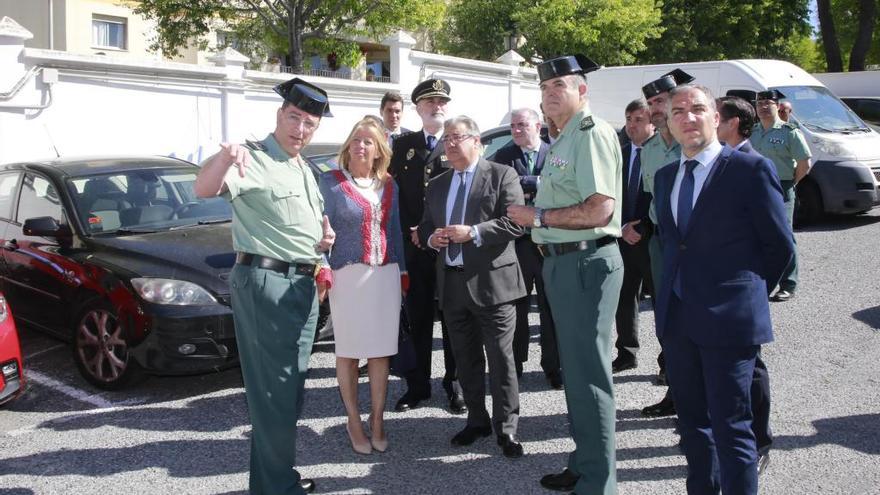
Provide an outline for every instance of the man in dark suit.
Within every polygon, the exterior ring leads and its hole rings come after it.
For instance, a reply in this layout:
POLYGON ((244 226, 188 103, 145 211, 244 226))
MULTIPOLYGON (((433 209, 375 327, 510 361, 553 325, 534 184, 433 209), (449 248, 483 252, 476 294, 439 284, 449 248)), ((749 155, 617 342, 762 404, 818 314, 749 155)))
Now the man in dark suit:
POLYGON ((452 445, 466 446, 494 432, 505 456, 515 458, 523 455, 522 446, 516 439, 519 410, 519 394, 512 349, 515 326, 514 300, 525 296, 524 282, 518 265, 513 241, 525 232, 505 215, 509 206, 524 204, 517 174, 509 167, 480 159, 482 148, 479 129, 472 119, 462 116, 445 122, 443 140, 453 169, 430 181, 426 193, 424 215, 418 228, 419 241, 438 251, 436 266, 440 307, 446 322, 468 411, 467 426, 452 438, 452 445), (485 404, 485 370, 487 360, 493 408, 491 423, 485 404))
POLYGON ((751 425, 750 390, 758 349, 773 338, 767 297, 793 256, 794 246, 785 211, 781 186, 771 161, 724 148, 717 140, 718 112, 708 88, 690 84, 670 90, 669 128, 683 149, 681 159, 664 167, 656 174, 654 191, 663 249, 663 272, 657 299, 657 333, 667 357, 667 373, 677 410, 683 450, 688 462, 687 491, 692 494, 757 494, 758 457, 751 425))
POLYGON ((653 286, 649 248, 649 240, 653 232, 653 225, 649 217, 651 195, 644 190, 641 172, 641 147, 654 133, 654 127, 651 121, 649 108, 645 100, 637 99, 628 104, 625 110, 626 124, 624 128, 628 141, 622 147, 623 166, 622 215, 622 235, 618 242, 624 265, 624 274, 616 316, 617 339, 615 345, 618 355, 612 363, 612 369, 614 373, 636 368, 638 364, 637 355, 639 348, 639 302, 642 289, 653 296, 653 286))
POLYGON ((380 112, 387 134, 389 146, 393 147, 393 143, 396 138, 403 134, 412 132, 405 128, 401 127, 401 120, 404 103, 402 97, 398 92, 390 91, 385 93, 380 103, 380 112))
MULTIPOLYGON (((542 274, 543 259, 530 235, 524 235, 516 240, 515 246, 518 260, 524 278, 527 295, 516 303, 517 322, 513 346, 517 375, 522 377, 523 363, 528 360, 529 330, 528 318, 532 288, 536 285, 540 324, 541 365, 546 377, 552 388, 561 390, 562 382, 554 324, 545 293, 542 274)), ((528 108, 512 110, 510 123, 512 142, 499 149, 489 160, 498 163, 511 166, 516 170, 527 204, 532 204, 537 190, 547 151, 549 147, 541 138, 541 120, 537 112, 528 108)))
MULTIPOLYGON (((394 141, 393 151, 389 171, 398 183, 401 226, 404 236, 405 261, 410 277, 410 288, 406 300, 416 358, 416 368, 406 375, 407 391, 398 401, 395 407, 395 411, 405 411, 418 407, 419 403, 431 397, 431 357, 435 308, 435 289, 436 283, 435 264, 436 252, 419 243, 416 231, 424 210, 425 189, 429 180, 448 169, 443 144, 439 139, 442 133, 450 91, 449 83, 438 79, 429 79, 416 86, 411 96, 423 124, 423 130, 402 135, 394 141)), ((448 342, 447 331, 443 328, 443 344, 445 367, 443 385, 449 399, 450 412, 462 415, 467 409, 456 377, 455 362, 448 342)))
MULTIPOLYGON (((764 157, 752 148, 749 138, 757 119, 755 110, 750 103, 739 97, 732 96, 719 98, 717 104, 720 117, 718 129, 718 139, 734 150, 758 157, 764 157)), ((759 350, 756 360, 751 387, 751 404, 753 417, 752 430, 755 436, 758 455, 758 473, 761 474, 766 468, 770 460, 769 454, 773 439, 770 424, 770 408, 771 404, 769 374, 768 370, 759 350)))

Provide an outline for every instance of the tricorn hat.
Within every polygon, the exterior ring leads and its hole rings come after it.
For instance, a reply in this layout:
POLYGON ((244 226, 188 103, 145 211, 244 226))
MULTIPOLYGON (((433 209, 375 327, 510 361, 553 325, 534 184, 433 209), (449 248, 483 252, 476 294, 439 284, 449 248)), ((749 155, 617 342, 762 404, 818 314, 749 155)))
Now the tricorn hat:
POLYGON ((781 99, 786 98, 781 92, 775 89, 769 89, 771 90, 761 91, 756 93, 756 101, 761 100, 772 100, 777 102, 781 99))
POLYGON ((662 76, 656 80, 642 87, 643 95, 648 99, 660 94, 668 91, 678 86, 692 82, 695 78, 680 69, 674 69, 674 70, 662 76))
POLYGON ((558 57, 541 63, 537 67, 540 82, 559 77, 572 74, 585 74, 599 69, 600 66, 582 54, 558 57))
POLYGON ((441 79, 435 79, 431 78, 421 82, 413 89, 411 96, 411 100, 414 104, 423 98, 438 97, 445 98, 447 101, 451 99, 450 94, 451 91, 450 86, 447 82, 441 79))
POLYGON ((274 91, 296 107, 305 112, 318 117, 332 117, 329 107, 329 103, 326 91, 318 87, 299 78, 295 78, 273 87, 274 91))

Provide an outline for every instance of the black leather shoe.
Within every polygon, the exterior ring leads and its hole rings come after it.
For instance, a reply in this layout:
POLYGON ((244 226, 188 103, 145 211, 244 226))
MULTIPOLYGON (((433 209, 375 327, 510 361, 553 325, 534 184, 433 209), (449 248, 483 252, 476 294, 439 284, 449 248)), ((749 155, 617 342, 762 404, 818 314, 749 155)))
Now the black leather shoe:
POLYGON ((561 374, 562 373, 556 372, 554 373, 547 373, 546 376, 548 382, 551 388, 557 390, 563 390, 563 382, 561 374))
POLYGON ((450 398, 449 407, 450 412, 453 414, 459 415, 467 413, 468 410, 463 397, 461 394, 455 394, 450 398))
POLYGON ((676 413, 674 403, 670 397, 666 396, 658 403, 646 407, 642 409, 642 415, 648 417, 657 417, 674 416, 676 413))
POLYGON ((303 491, 308 494, 314 492, 316 485, 313 479, 304 479, 304 478, 300 480, 300 485, 303 491))
POLYGON ((489 436, 492 432, 491 426, 479 427, 466 426, 466 427, 452 438, 451 443, 456 446, 468 446, 474 443, 477 439, 489 436))
POLYGON ((514 435, 508 434, 497 435, 497 444, 502 447, 503 456, 510 458, 519 458, 523 456, 523 446, 515 439, 514 435))
POLYGON ((764 473, 769 465, 770 461, 770 457, 769 453, 759 455, 757 463, 757 471, 759 476, 764 473))
POLYGON ((776 302, 784 302, 789 300, 794 297, 794 293, 787 290, 781 289, 775 293, 770 299, 771 301, 776 302))
POLYGON ((612 363, 612 372, 616 373, 636 368, 638 364, 637 359, 631 356, 618 356, 612 363))
POLYGON ((404 412, 418 407, 421 401, 429 399, 430 397, 417 396, 417 395, 407 392, 398 401, 395 406, 395 411, 400 412, 404 412))
POLYGON ((580 476, 565 468, 563 472, 555 474, 546 475, 540 479, 540 483, 543 487, 551 490, 568 492, 573 490, 580 476))

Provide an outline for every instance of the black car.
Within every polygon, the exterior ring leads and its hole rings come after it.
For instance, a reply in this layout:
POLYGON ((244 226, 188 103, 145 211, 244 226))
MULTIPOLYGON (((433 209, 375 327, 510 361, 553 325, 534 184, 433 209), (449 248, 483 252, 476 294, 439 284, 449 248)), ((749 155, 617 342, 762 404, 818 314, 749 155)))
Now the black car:
POLYGON ((228 274, 234 262, 230 228, 231 212, 229 204, 221 198, 197 199, 192 189, 199 167, 184 161, 170 158, 132 158, 60 159, 51 161, 10 164, 0 167, 0 244, 3 248, 0 266, 0 288, 16 310, 15 318, 28 326, 38 328, 73 343, 73 357, 82 375, 93 385, 107 389, 119 389, 142 370, 166 374, 182 374, 221 369, 238 363, 229 298, 228 274))

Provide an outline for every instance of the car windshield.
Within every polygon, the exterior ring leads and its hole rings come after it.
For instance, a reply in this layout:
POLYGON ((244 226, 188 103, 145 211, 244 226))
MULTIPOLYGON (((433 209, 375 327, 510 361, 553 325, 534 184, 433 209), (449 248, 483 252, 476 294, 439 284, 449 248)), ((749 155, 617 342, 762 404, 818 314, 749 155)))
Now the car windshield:
POLYGON ((137 170, 69 179, 68 183, 78 219, 86 232, 93 234, 119 234, 144 233, 196 225, 231 221, 232 215, 229 203, 221 198, 200 199, 196 197, 193 189, 197 171, 191 168, 175 168, 159 169, 151 168, 143 170, 137 170))
POLYGON ((776 88, 785 95, 785 99, 791 103, 794 117, 799 124, 813 131, 833 133, 867 132, 869 129, 859 117, 836 97, 826 87, 800 86, 789 86, 776 88))

